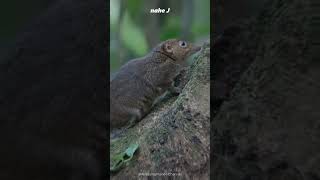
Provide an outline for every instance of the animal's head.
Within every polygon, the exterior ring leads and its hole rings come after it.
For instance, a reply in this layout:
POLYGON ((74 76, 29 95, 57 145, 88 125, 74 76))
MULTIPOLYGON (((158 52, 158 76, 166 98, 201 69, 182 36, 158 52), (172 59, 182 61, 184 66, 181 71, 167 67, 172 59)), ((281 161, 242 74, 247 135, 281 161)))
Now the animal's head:
POLYGON ((154 49, 154 51, 165 54, 173 60, 178 62, 185 61, 187 57, 195 53, 201 49, 201 47, 200 46, 196 46, 191 43, 182 40, 174 39, 169 39, 160 44, 159 46, 154 49))

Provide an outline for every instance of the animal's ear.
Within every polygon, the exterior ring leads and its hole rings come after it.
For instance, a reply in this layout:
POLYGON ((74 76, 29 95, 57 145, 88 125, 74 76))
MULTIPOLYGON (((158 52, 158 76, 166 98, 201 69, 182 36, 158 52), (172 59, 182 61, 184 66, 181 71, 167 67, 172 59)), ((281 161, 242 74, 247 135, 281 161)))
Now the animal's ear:
POLYGON ((173 51, 172 45, 168 43, 165 43, 163 46, 164 51, 170 53, 174 52, 173 51))

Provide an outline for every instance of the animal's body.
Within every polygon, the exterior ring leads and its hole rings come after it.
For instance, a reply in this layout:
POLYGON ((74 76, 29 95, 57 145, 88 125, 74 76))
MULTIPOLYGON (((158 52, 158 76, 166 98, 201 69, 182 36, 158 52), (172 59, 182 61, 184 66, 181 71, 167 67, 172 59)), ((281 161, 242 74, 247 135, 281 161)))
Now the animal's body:
POLYGON ((182 67, 184 67, 186 58, 192 54, 200 50, 200 48, 184 41, 174 39, 170 39, 161 43, 157 46, 148 54, 144 57, 132 60, 120 68, 119 72, 115 76, 110 83, 110 121, 111 129, 118 128, 125 126, 130 126, 144 117, 149 111, 153 105, 156 99, 171 87, 174 79, 178 74, 182 67))

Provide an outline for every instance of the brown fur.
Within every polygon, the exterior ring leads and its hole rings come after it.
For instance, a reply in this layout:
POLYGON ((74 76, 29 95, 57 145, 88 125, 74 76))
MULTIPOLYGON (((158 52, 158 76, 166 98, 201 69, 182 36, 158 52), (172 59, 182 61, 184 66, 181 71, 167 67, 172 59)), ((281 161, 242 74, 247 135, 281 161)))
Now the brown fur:
POLYGON ((148 113, 157 97, 158 97, 171 87, 173 80, 179 72, 184 64, 187 57, 201 49, 200 48, 189 43, 175 39, 171 39, 161 43, 148 54, 144 57, 132 60, 123 66, 111 81, 110 84, 110 97, 111 101, 110 121, 111 129, 122 127, 126 125, 133 125, 133 123, 140 120, 148 113))

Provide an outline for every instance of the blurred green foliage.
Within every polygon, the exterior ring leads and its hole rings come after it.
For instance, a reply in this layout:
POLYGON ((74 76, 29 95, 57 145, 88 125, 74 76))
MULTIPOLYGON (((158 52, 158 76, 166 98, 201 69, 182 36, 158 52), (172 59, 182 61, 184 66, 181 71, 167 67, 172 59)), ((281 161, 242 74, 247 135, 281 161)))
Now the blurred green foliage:
POLYGON ((132 59, 143 56, 151 50, 156 43, 172 38, 182 38, 186 40, 195 42, 201 39, 209 38, 210 30, 210 0, 177 0, 173 1, 167 0, 110 0, 110 19, 111 25, 110 40, 110 63, 111 73, 115 72, 124 64, 129 60, 132 59), (158 8, 165 9, 170 8, 170 12, 167 14, 150 14, 150 8, 154 9, 158 8))
POLYGON ((180 18, 176 16, 171 16, 173 17, 167 18, 167 20, 161 29, 162 31, 162 33, 160 35, 160 40, 163 41, 170 38, 174 37, 178 37, 181 33, 181 27, 180 18))
POLYGON ((120 34, 121 36, 121 40, 127 48, 134 52, 135 52, 135 54, 140 56, 144 55, 147 51, 147 43, 144 35, 140 28, 133 22, 128 13, 126 13, 123 18, 121 25, 122 29, 120 34))

